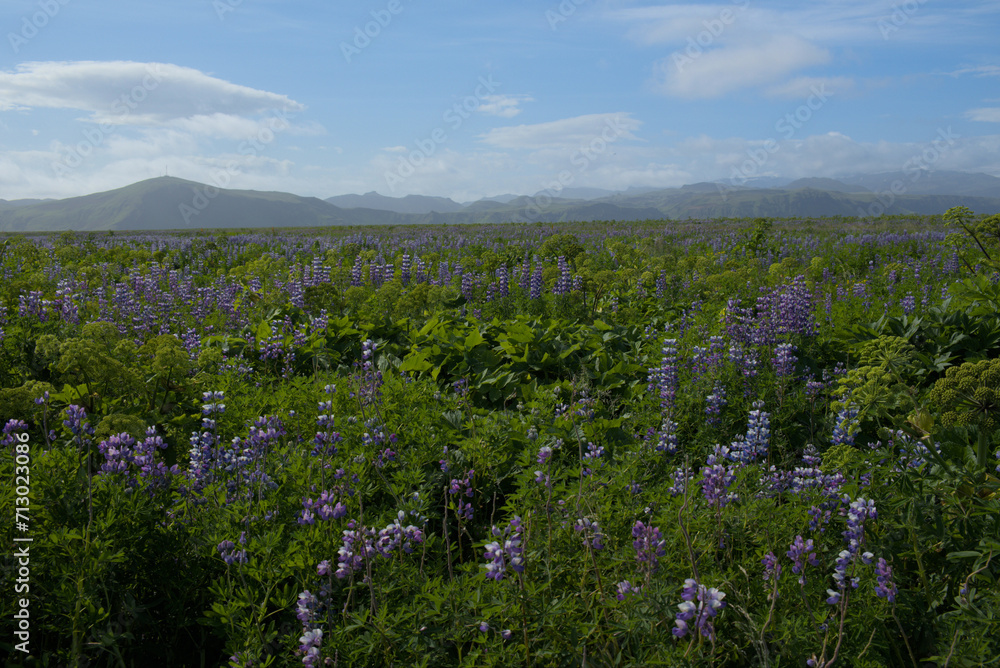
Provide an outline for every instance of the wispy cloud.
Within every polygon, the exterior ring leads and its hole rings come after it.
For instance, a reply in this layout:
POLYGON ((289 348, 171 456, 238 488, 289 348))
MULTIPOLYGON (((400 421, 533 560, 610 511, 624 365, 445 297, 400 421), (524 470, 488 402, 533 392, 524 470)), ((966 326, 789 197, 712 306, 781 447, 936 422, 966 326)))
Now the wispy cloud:
POLYGON ((231 126, 234 118, 258 115, 277 109, 292 112, 302 111, 305 107, 286 96, 224 81, 194 69, 171 64, 122 61, 77 61, 73 62, 30 62, 19 65, 14 71, 0 72, 0 111, 37 108, 68 109, 89 112, 91 121, 119 125, 161 125, 180 119, 203 119, 199 123, 227 121, 231 126))
POLYGON ((840 95, 852 92, 856 89, 856 82, 853 78, 844 76, 836 77, 808 77, 802 76, 767 88, 764 92, 768 97, 786 99, 803 99, 820 90, 829 95, 840 95))
POLYGON ((1000 107, 984 107, 970 110, 966 112, 965 117, 972 121, 985 122, 995 122, 1000 123, 1000 107))
MULTIPOLYGON (((661 4, 610 9, 604 15, 607 21, 625 26, 625 37, 642 49, 661 48, 652 63, 654 90, 665 95, 689 99, 714 99, 737 91, 757 89, 767 97, 794 97, 808 80, 805 70, 819 66, 838 66, 845 58, 858 59, 856 48, 882 49, 890 44, 885 26, 890 26, 892 42, 921 43, 954 43, 962 40, 963 28, 981 23, 984 3, 979 0, 958 0, 946 9, 924 2, 902 3, 897 0, 824 0, 796 5, 766 0, 734 0, 730 2, 661 4)), ((1000 73, 999 67, 989 65, 960 69, 955 75, 994 76, 1000 73)), ((844 92, 855 86, 845 76, 836 74, 824 78, 844 92)))
POLYGON ((539 124, 511 126, 495 128, 480 136, 481 142, 498 148, 509 149, 562 149, 573 150, 582 146, 586 146, 610 130, 616 133, 616 139, 636 139, 632 133, 643 124, 626 112, 617 113, 591 114, 539 124))
POLYGON ((520 105, 526 102, 530 102, 534 101, 532 97, 525 95, 488 95, 483 97, 478 108, 479 112, 489 115, 507 118, 511 118, 521 113, 520 105))
POLYGON ((955 76, 970 75, 978 77, 993 76, 1000 76, 1000 65, 981 65, 979 66, 974 66, 964 67, 949 73, 950 75, 955 76))
POLYGON ((828 62, 830 58, 829 52, 795 36, 776 36, 761 44, 726 46, 704 51, 695 58, 691 58, 682 53, 673 55, 658 62, 654 69, 654 87, 661 92, 683 98, 715 98, 740 89, 772 84, 799 70, 828 62))

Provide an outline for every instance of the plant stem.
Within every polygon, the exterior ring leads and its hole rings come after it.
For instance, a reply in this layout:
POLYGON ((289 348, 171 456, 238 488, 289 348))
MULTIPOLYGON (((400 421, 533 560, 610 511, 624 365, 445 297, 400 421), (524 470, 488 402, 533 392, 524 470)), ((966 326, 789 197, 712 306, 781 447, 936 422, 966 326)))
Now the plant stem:
POLYGON ((914 668, 918 668, 918 663, 914 655, 911 647, 908 641, 908 638, 895 612, 895 604, 893 604, 892 612, 892 616, 895 621, 906 646, 910 658, 914 668))
POLYGON ((678 513, 678 523, 685 540, 689 555, 695 580, 700 582, 697 566, 697 561, 693 549, 690 537, 685 526, 683 518, 688 506, 689 497, 688 496, 688 461, 686 457, 685 461, 684 472, 685 484, 684 488, 685 492, 684 501, 678 513))

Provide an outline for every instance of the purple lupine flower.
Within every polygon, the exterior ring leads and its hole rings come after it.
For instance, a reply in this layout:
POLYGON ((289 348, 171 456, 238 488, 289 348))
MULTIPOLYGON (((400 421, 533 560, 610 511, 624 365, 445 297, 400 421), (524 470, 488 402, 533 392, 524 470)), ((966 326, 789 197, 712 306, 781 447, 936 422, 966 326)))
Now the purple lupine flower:
POLYGON ((562 295, 569 294, 572 289, 572 284, 570 268, 564 256, 557 257, 557 264, 559 272, 559 277, 553 287, 553 295, 562 295))
POLYGON ((413 552, 413 544, 423 543, 424 537, 423 532, 413 525, 403 526, 402 522, 405 518, 405 511, 399 510, 395 521, 379 531, 376 543, 376 548, 380 555, 389 559, 397 550, 401 549, 403 553, 409 554, 413 552))
MULTIPOLYGON (((926 457, 931 453, 924 442, 920 440, 912 440, 903 430, 898 430, 893 434, 889 444, 893 448, 899 445, 899 459, 894 471, 902 471, 911 468, 918 468, 926 463, 926 457)), ((935 446, 939 451, 939 446, 935 446)))
POLYGON ((404 286, 408 285, 410 281, 411 269, 411 256, 403 253, 401 263, 401 281, 404 286))
POLYGON ((804 540, 801 535, 797 535, 786 554, 788 558, 793 560, 792 572, 801 576, 798 581, 800 585, 805 585, 805 569, 806 565, 818 566, 819 564, 815 553, 814 542, 812 539, 804 540))
POLYGON ((724 599, 726 595, 715 588, 708 588, 689 578, 685 582, 682 592, 682 603, 678 604, 679 611, 675 619, 675 627, 672 631, 674 636, 680 638, 686 636, 688 632, 694 630, 714 642, 715 632, 712 620, 725 605, 724 599))
POLYGON ((135 439, 127 433, 114 435, 99 443, 98 448, 105 459, 100 468, 103 474, 116 474, 127 473, 134 458, 132 450, 135 445, 135 439))
POLYGON ((825 531, 824 524, 830 521, 832 513, 829 509, 825 511, 815 505, 809 509, 810 520, 808 525, 810 531, 818 531, 821 533, 825 531))
POLYGON ((543 286, 544 286, 543 272, 543 268, 540 263, 537 262, 537 257, 534 271, 531 276, 529 292, 529 296, 533 301, 541 298, 543 286))
POLYGON ((848 405, 841 409, 838 413, 831 441, 831 445, 853 445, 857 423, 858 409, 852 405, 848 405))
POLYGON ((322 492, 316 502, 311 498, 302 498, 303 509, 297 522, 301 525, 309 525, 314 524, 317 518, 323 521, 338 519, 347 516, 347 508, 341 501, 337 500, 337 493, 331 489, 322 492))
POLYGON ((656 441, 655 450, 660 453, 671 454, 675 453, 678 448, 678 438, 677 433, 678 425, 667 417, 665 417, 659 430, 650 429, 650 436, 656 436, 656 441))
POLYGON ((80 443, 87 440, 85 436, 93 436, 94 430, 87 420, 87 414, 85 408, 77 405, 71 405, 65 409, 66 420, 63 421, 63 425, 72 433, 76 440, 80 443))
POLYGON ((802 462, 808 467, 815 468, 820 466, 822 460, 815 445, 810 443, 806 445, 803 451, 802 462))
MULTIPOLYGON (((472 480, 475 470, 469 469, 464 480, 452 479, 449 488, 449 494, 456 495, 463 495, 470 499, 474 497, 474 492, 472 484, 472 480)), ((474 514, 474 510, 471 502, 463 502, 460 497, 457 502, 457 512, 460 517, 468 521, 472 521, 474 514)))
POLYGON ((708 457, 707 464, 702 470, 702 478, 701 483, 704 496, 709 506, 720 510, 727 505, 729 501, 733 499, 733 495, 727 491, 735 479, 735 471, 722 463, 729 455, 729 448, 716 445, 713 454, 708 457))
POLYGON ((631 584, 628 580, 624 580, 616 585, 616 596, 617 600, 621 601, 625 600, 628 595, 641 595, 641 587, 631 584))
POLYGON ((506 264, 498 266, 496 274, 497 276, 497 283, 499 295, 502 298, 509 296, 509 276, 506 264))
POLYGON ((18 419, 9 419, 4 425, 2 432, 2 438, 0 438, 0 445, 5 447, 17 444, 19 441, 15 434, 20 434, 28 431, 28 426, 25 421, 18 419))
POLYGON ((727 455, 729 459, 745 464, 749 464, 761 457, 765 457, 768 451, 770 434, 770 415, 762 410, 764 405, 764 401, 756 401, 753 405, 748 417, 747 432, 742 441, 733 442, 732 446, 727 455))
POLYGON ((645 564, 644 568, 649 574, 658 568, 658 558, 665 555, 665 541, 659 528, 645 525, 641 520, 637 520, 632 529, 632 534, 634 538, 633 546, 636 551, 636 560, 641 566, 645 564))
POLYGON ((795 345, 788 343, 779 343, 775 349, 775 355, 773 359, 773 363, 776 375, 779 378, 789 377, 794 373, 797 360, 795 353, 795 345))
POLYGON ((236 550, 236 544, 228 540, 223 540, 217 547, 220 556, 227 565, 247 563, 248 560, 246 550, 236 550))
POLYGON ((296 617, 304 624, 311 623, 315 617, 315 612, 319 604, 317 597, 307 590, 298 594, 297 611, 296 617))
POLYGON ((676 467, 671 476, 672 485, 667 490, 673 498, 682 495, 686 493, 687 485, 690 483, 694 476, 683 467, 676 467))
POLYGON ((343 530, 342 535, 343 544, 338 550, 338 566, 335 574, 338 579, 343 579, 354 573, 362 570, 366 559, 370 559, 375 556, 376 550, 373 544, 374 530, 363 526, 358 528, 353 520, 348 525, 348 529, 343 530))
POLYGON ((320 659, 320 647, 322 640, 323 633, 322 629, 315 628, 305 631, 299 640, 300 644, 299 650, 304 654, 302 661, 303 665, 311 667, 315 666, 320 659))
POLYGON ((396 461, 397 452, 387 448, 379 452, 374 464, 378 468, 383 468, 388 463, 396 461))
POLYGON ((916 309, 916 299, 912 293, 908 293, 900 300, 900 305, 904 313, 908 315, 913 313, 916 309))
POLYGON ((764 570, 764 579, 765 581, 772 578, 776 581, 780 577, 782 569, 777 557, 773 552, 768 552, 761 560, 764 570))
POLYGON ((876 582, 875 592, 878 597, 887 599, 889 603, 894 603, 897 593, 897 589, 892 579, 892 569, 885 560, 884 558, 879 558, 876 568, 876 582))
POLYGON ((843 534, 849 550, 852 555, 856 555, 864 539, 864 520, 877 518, 877 512, 873 501, 859 497, 850 504, 847 513, 848 520, 847 527, 843 534))
MULTIPOLYGON (((316 456, 325 456, 330 457, 338 453, 337 444, 343 441, 341 433, 334 431, 335 419, 332 414, 333 402, 329 399, 318 403, 317 425, 322 429, 315 434, 313 441, 314 445, 311 455, 316 456)), ((334 385, 325 385, 324 392, 328 395, 332 395, 336 389, 334 385)))
POLYGON ((705 413, 709 424, 715 425, 719 424, 722 409, 727 405, 726 394, 726 387, 719 381, 715 381, 711 394, 707 395, 705 413))
POLYGON ((814 379, 811 379, 806 382, 806 394, 809 399, 814 402, 828 385, 826 382, 818 381, 814 379))
POLYGON ((585 542, 590 544, 593 549, 600 550, 604 548, 603 542, 604 536, 597 521, 586 518, 581 518, 576 521, 574 528, 577 532, 583 532, 585 542))
POLYGON ((360 255, 356 257, 351 273, 351 286, 361 286, 362 284, 363 261, 360 255))
POLYGON ((486 570, 486 578, 498 581, 503 580, 508 566, 517 573, 522 573, 525 567, 523 554, 521 517, 516 516, 510 520, 510 525, 502 531, 494 525, 492 529, 493 537, 499 539, 485 545, 486 550, 483 556, 487 559, 486 570))
POLYGON ((678 347, 676 339, 665 339, 663 343, 661 365, 657 371, 657 389, 660 397, 662 410, 668 412, 672 409, 676 395, 678 383, 678 347))
POLYGON ((656 281, 656 293, 658 298, 663 298, 666 292, 667 288, 667 271, 662 269, 656 281))
POLYGON ((503 579, 506 567, 505 554, 501 545, 498 541, 493 541, 485 545, 485 551, 484 556, 488 562, 485 567, 487 578, 499 581, 503 579))
POLYGON ((826 593, 830 594, 826 601, 828 605, 835 605, 840 603, 842 594, 849 583, 852 587, 857 587, 857 579, 848 577, 847 571, 852 561, 852 554, 847 550, 842 550, 838 555, 835 565, 833 577, 838 587, 837 591, 828 589, 826 593))
MULTIPOLYGON (((587 444, 587 448, 583 455, 584 461, 597 461, 600 467, 604 466, 602 459, 605 453, 605 448, 588 441, 587 444)), ((583 469, 583 475, 588 476, 592 475, 593 471, 591 468, 587 467, 583 469)))

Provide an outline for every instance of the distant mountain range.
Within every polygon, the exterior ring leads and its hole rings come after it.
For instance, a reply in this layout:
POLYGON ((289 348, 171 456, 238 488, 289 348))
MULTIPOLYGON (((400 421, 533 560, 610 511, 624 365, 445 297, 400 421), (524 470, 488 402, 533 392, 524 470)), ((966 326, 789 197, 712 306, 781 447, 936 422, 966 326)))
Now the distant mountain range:
POLYGON ((591 188, 566 189, 558 193, 541 192, 531 196, 503 195, 462 204, 447 198, 419 196, 392 198, 373 192, 362 195, 341 195, 324 200, 287 193, 221 189, 173 177, 154 178, 111 191, 60 200, 0 200, 0 232, 203 229, 216 228, 306 227, 370 225, 503 223, 532 221, 553 222, 605 220, 628 221, 651 219, 707 219, 757 217, 850 217, 904 214, 935 215, 960 204, 982 214, 1000 213, 1000 178, 984 174, 924 171, 860 175, 836 179, 825 178, 748 180, 745 184, 699 183, 671 189, 635 188, 620 192, 591 188))
POLYGON ((362 195, 349 194, 327 198, 325 201, 340 208, 347 209, 365 208, 407 214, 447 213, 464 210, 464 206, 448 198, 410 195, 400 198, 387 197, 373 191, 362 195))

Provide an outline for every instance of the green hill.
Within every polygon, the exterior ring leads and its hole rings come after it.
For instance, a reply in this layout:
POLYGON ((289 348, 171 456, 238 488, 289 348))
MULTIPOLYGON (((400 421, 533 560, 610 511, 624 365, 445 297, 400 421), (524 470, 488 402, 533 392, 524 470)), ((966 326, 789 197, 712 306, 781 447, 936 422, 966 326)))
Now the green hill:
POLYGON ((380 224, 393 222, 391 213, 362 210, 352 212, 349 220, 342 210, 317 198, 306 198, 287 193, 221 189, 173 177, 161 177, 140 182, 123 188, 79 197, 43 202, 22 207, 0 209, 0 231, 103 230, 147 230, 303 226, 325 226, 355 224, 380 224))
POLYGON ((837 190, 810 187, 795 189, 730 188, 722 184, 706 183, 670 189, 620 193, 599 199, 581 200, 542 195, 517 197, 507 203, 480 201, 461 210, 449 212, 405 213, 367 208, 343 209, 321 199, 280 192, 222 189, 177 178, 161 176, 119 189, 61 200, 0 202, 0 232, 211 229, 218 228, 305 227, 423 224, 482 224, 531 221, 552 222, 607 220, 629 221, 649 219, 709 219, 755 217, 872 217, 901 214, 940 215, 953 206, 966 206, 980 214, 1000 213, 1000 197, 984 197, 959 194, 899 194, 843 191, 836 182, 831 183, 837 190))

